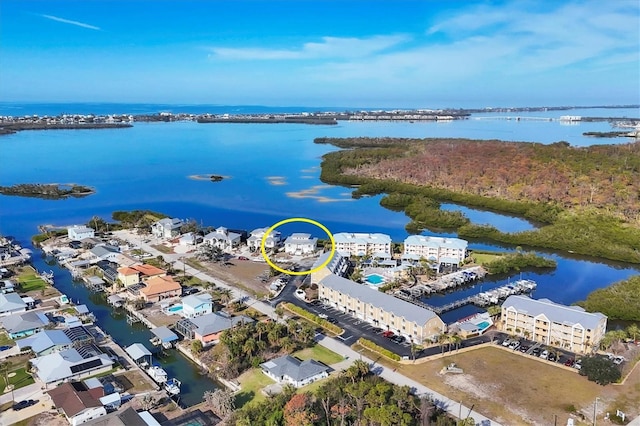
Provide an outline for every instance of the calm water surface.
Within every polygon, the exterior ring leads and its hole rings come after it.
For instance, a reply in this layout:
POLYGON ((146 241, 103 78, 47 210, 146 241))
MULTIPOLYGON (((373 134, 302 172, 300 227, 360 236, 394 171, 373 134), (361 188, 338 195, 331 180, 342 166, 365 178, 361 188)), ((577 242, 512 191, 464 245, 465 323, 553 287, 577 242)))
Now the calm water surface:
MULTIPOLYGON (((471 119, 444 123, 341 123, 335 126, 235 124, 159 123, 140 123, 128 129, 29 131, 0 137, 1 157, 0 184, 52 182, 85 184, 97 188, 97 193, 85 198, 56 201, 0 196, 0 233, 14 236, 26 243, 40 224, 68 225, 87 222, 94 214, 108 219, 114 210, 150 209, 185 219, 193 219, 206 225, 245 229, 267 226, 288 217, 301 216, 321 221, 333 232, 385 232, 398 242, 408 236, 404 228, 409 219, 402 213, 392 212, 379 206, 380 196, 353 200, 348 188, 324 185, 319 179, 321 156, 337 148, 311 143, 318 136, 458 137, 511 140, 550 143, 562 140, 581 146, 597 143, 625 143, 624 139, 594 139, 583 137, 582 131, 611 131, 609 123, 584 123, 564 127, 559 122, 513 121, 494 119, 471 119), (217 183, 191 179, 190 175, 215 173, 231 177, 217 183)), ((534 297, 547 297, 560 303, 572 303, 585 298, 588 293, 639 272, 638 266, 571 257, 561 253, 551 253, 559 267, 549 274, 526 272, 521 275, 539 282, 534 297)), ((63 292, 89 306, 98 318, 98 323, 124 346, 139 340, 147 345, 150 333, 143 329, 131 329, 121 316, 112 312, 101 299, 89 294, 83 286, 73 284, 67 272, 44 264, 36 258, 37 267, 55 270, 57 284, 63 292)), ((166 361, 166 368, 191 388, 185 389, 185 403, 197 403, 205 389, 213 387, 213 382, 198 379, 198 372, 180 355, 166 361)), ((523 219, 446 204, 445 209, 461 209, 474 223, 488 223, 504 231, 520 231, 535 226, 523 219)), ((428 302, 438 305, 515 280, 520 275, 484 281, 481 285, 456 293, 433 298, 428 302)), ((554 115, 611 116, 638 116, 638 110, 607 110, 565 111, 554 115)), ((452 321, 474 311, 472 306, 443 315, 446 321, 452 321)), ((488 243, 471 243, 469 248, 504 249, 488 243)))

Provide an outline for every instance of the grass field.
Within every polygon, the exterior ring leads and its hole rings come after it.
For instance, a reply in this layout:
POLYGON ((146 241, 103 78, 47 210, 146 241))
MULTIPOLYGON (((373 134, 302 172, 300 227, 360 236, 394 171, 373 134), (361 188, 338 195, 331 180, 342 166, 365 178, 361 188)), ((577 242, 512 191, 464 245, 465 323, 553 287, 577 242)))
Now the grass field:
POLYGON ((15 341, 9 338, 6 332, 4 331, 0 331, 0 346, 13 346, 15 345, 15 341))
POLYGON ((310 348, 306 348, 292 354, 292 356, 296 357, 302 360, 314 359, 328 365, 334 364, 344 360, 344 357, 320 345, 316 345, 310 348))
POLYGON ((44 280, 37 276, 36 272, 25 270, 18 275, 18 281, 22 292, 39 291, 45 289, 48 285, 44 280))
POLYGON ((495 253, 497 254, 489 253, 478 253, 474 252, 471 256, 475 259, 475 263, 481 265, 490 262, 499 258, 503 257, 503 255, 501 254, 495 253))
POLYGON ((241 390, 236 395, 236 407, 240 408, 248 403, 258 402, 263 400, 266 398, 260 390, 266 386, 276 383, 264 374, 259 368, 253 368, 239 376, 238 381, 241 386, 241 390))
MULTIPOLYGON (((14 385, 14 390, 34 383, 34 380, 24 367, 22 367, 17 369, 8 371, 8 375, 15 374, 11 377, 8 377, 8 383, 14 385)), ((5 392, 7 384, 5 380, 4 370, 0 377, 0 387, 1 393, 5 392)))
POLYGON ((572 407, 587 413, 592 412, 593 402, 605 389, 610 390, 611 386, 604 388, 571 371, 543 363, 531 357, 518 355, 491 346, 480 349, 454 354, 425 363, 412 365, 400 365, 383 359, 369 352, 368 356, 380 363, 391 366, 403 374, 469 407, 474 406, 477 411, 505 425, 540 424, 554 424, 554 416, 558 416, 558 425, 566 424, 572 407), (464 375, 439 375, 440 369, 453 362, 463 369, 464 375))

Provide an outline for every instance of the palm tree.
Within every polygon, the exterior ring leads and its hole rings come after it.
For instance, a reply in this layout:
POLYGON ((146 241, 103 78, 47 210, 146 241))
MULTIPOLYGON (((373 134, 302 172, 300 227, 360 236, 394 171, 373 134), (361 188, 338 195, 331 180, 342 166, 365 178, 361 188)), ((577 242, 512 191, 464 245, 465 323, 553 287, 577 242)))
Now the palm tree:
POLYGON ((458 335, 457 334, 453 334, 450 338, 450 342, 456 346, 456 351, 458 351, 461 343, 463 339, 458 335))
POLYGON ((441 348, 441 354, 445 353, 444 352, 444 345, 448 343, 449 335, 448 333, 443 333, 438 336, 438 342, 441 348))
POLYGON ((218 295, 219 293, 221 304, 225 305, 230 301, 232 297, 232 293, 231 289, 222 288, 224 289, 218 289, 218 295))
POLYGON ((627 327, 626 332, 629 337, 633 339, 634 343, 637 339, 637 336, 640 335, 640 326, 639 328, 637 324, 632 324, 627 327))
POLYGON ((253 355, 257 348, 257 344, 255 340, 252 338, 248 338, 244 343, 243 347, 243 351, 249 358, 253 355))

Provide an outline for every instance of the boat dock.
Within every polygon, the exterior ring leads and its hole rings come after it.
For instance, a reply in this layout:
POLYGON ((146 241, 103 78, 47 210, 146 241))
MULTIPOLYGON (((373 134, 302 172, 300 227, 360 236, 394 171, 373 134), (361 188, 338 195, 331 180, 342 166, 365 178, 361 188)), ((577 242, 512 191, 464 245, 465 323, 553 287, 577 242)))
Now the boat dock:
POLYGON ((471 304, 482 307, 498 304, 502 300, 506 299, 509 295, 524 294, 532 292, 538 285, 532 280, 520 280, 510 284, 499 287, 489 291, 457 300, 448 304, 438 307, 427 304, 400 291, 395 292, 394 296, 432 311, 439 315, 466 305, 471 304))
POLYGON ((447 290, 462 286, 473 284, 482 279, 486 273, 482 267, 478 266, 445 275, 432 282, 418 284, 411 287, 402 289, 401 292, 405 297, 418 298, 435 293, 445 292, 447 290))

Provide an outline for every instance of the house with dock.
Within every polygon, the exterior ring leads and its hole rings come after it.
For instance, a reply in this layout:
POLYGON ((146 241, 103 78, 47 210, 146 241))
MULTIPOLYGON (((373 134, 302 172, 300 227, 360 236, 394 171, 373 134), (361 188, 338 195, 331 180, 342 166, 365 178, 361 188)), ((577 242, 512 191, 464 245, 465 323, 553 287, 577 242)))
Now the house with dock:
POLYGON ((74 225, 66 229, 69 240, 74 241, 79 241, 83 240, 87 238, 95 238, 95 230, 89 227, 82 225, 74 225))
POLYGON ((196 317, 181 320, 176 323, 175 330, 181 334, 186 338, 200 340, 204 346, 208 346, 214 344, 219 340, 220 336, 224 331, 234 327, 239 324, 254 322, 252 318, 244 316, 232 316, 225 312, 220 311, 196 317))
POLYGON ((208 293, 202 293, 198 294, 190 295, 182 298, 182 308, 181 315, 186 318, 193 318, 213 313, 212 312, 213 306, 212 296, 208 293))
POLYGON ((45 313, 32 311, 18 314, 15 314, 1 319, 0 323, 11 339, 15 339, 32 335, 44 329, 50 322, 45 313))
POLYGON ((513 295, 508 297, 502 305, 502 329, 507 332, 516 334, 541 343, 562 348, 578 353, 587 353, 598 348, 600 342, 606 331, 607 317, 601 313, 590 313, 578 306, 568 306, 556 303, 548 299, 541 299, 537 300, 521 295, 513 295))
POLYGON ((45 356, 34 358, 31 362, 35 369, 37 377, 44 383, 54 383, 72 379, 76 379, 96 374, 110 370, 114 362, 107 355, 103 353, 93 345, 83 345, 78 347, 56 352, 45 356))
POLYGON ((63 330, 43 330, 28 337, 17 340, 16 344, 20 351, 30 348, 36 357, 44 356, 56 352, 68 349, 72 347, 72 340, 67 336, 63 330))
POLYGON ((468 242, 459 238, 418 235, 411 235, 404 240, 404 251, 401 258, 404 264, 412 265, 416 265, 423 260, 431 264, 433 269, 439 269, 445 266, 451 266, 457 269, 457 266, 463 262, 467 255, 468 242))

